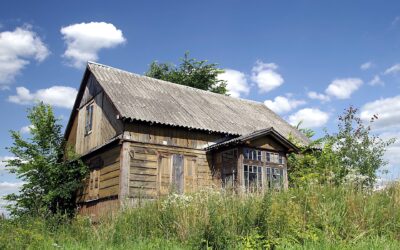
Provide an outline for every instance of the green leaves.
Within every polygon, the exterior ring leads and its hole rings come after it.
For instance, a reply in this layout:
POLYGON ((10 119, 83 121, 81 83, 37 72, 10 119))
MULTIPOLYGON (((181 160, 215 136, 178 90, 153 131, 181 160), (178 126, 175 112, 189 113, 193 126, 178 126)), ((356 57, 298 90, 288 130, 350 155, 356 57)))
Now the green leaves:
MULTIPOLYGON (((378 169, 387 164, 383 157, 387 147, 394 142, 394 138, 386 141, 371 133, 371 125, 377 118, 377 116, 373 116, 368 124, 364 124, 358 115, 358 109, 350 106, 339 118, 338 131, 332 134, 327 133, 324 137, 315 141, 311 145, 305 146, 298 145, 302 151, 301 155, 293 154, 289 155, 289 183, 293 186, 300 186, 311 183, 329 183, 339 185, 347 183, 361 187, 366 187, 371 188, 375 183, 378 169), (317 145, 321 149, 316 149, 317 145)), ((307 129, 300 129, 304 134, 310 138, 314 135, 314 131, 307 129)))
POLYGON ((7 167, 10 172, 16 174, 24 183, 19 193, 6 196, 5 198, 13 203, 9 207, 12 214, 17 216, 28 215, 42 217, 52 213, 62 212, 73 215, 75 206, 75 194, 82 183, 81 181, 87 172, 87 167, 81 162, 77 160, 70 162, 64 161, 64 155, 70 152, 63 146, 65 145, 59 122, 55 117, 51 106, 41 103, 29 110, 27 116, 32 125, 30 137, 25 140, 18 131, 11 131, 11 136, 14 142, 9 151, 17 158, 7 161, 7 167))
POLYGON ((225 72, 221 69, 217 68, 217 64, 207 64, 206 60, 199 61, 195 59, 189 57, 189 52, 185 52, 184 58, 181 58, 181 64, 177 66, 167 63, 159 63, 155 61, 151 63, 149 70, 146 72, 146 76, 175 83, 221 94, 227 94, 226 82, 218 79, 218 74, 225 72))

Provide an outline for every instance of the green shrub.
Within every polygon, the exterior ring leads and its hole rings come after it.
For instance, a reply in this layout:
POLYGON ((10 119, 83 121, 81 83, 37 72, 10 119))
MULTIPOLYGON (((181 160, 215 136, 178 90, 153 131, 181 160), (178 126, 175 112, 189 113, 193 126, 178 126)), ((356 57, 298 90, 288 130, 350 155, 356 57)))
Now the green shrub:
POLYGON ((285 192, 268 192, 264 194, 250 194, 236 195, 222 191, 205 190, 189 195, 174 195, 152 202, 145 202, 140 207, 126 209, 115 215, 103 218, 99 223, 92 224, 89 218, 79 216, 71 221, 59 217, 44 221, 39 218, 26 217, 10 220, 0 220, 0 249, 152 249, 156 248, 169 249, 335 249, 374 249, 378 248, 395 249, 400 247, 400 185, 395 185, 384 190, 373 192, 364 191, 350 187, 312 186, 291 189, 285 192))

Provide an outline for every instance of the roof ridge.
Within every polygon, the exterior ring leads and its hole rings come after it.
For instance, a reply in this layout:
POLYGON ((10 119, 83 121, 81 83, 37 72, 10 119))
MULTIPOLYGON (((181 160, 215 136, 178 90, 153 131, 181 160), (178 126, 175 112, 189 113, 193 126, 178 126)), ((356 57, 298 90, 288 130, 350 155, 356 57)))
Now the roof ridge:
POLYGON ((261 105, 270 110, 264 103, 258 101, 236 97, 231 96, 222 94, 215 93, 210 91, 196 88, 184 85, 171 82, 155 78, 150 77, 145 75, 142 75, 125 70, 114 67, 96 62, 91 61, 87 61, 88 66, 91 64, 111 69, 119 71, 125 73, 133 75, 139 77, 149 78, 149 79, 165 83, 166 84, 173 84, 173 86, 176 86, 189 89, 193 91, 197 91, 202 92, 213 95, 216 95, 220 97, 229 98, 233 98, 240 101, 245 102, 261 105))

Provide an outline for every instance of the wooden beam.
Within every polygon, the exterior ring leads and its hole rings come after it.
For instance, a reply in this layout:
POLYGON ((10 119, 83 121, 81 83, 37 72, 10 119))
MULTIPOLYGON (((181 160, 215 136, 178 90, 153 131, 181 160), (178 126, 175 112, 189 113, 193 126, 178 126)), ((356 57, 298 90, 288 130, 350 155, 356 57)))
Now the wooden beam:
POLYGON ((130 156, 130 142, 126 141, 122 141, 121 154, 121 158, 120 165, 121 163, 120 170, 120 182, 119 199, 122 206, 127 203, 127 200, 129 196, 129 192, 130 164, 131 157, 130 156))
POLYGON ((236 188, 240 194, 244 189, 244 185, 243 180, 244 179, 243 172, 243 157, 244 159, 243 153, 243 149, 242 147, 238 147, 237 149, 238 151, 237 168, 237 178, 238 178, 237 182, 237 186, 236 188))

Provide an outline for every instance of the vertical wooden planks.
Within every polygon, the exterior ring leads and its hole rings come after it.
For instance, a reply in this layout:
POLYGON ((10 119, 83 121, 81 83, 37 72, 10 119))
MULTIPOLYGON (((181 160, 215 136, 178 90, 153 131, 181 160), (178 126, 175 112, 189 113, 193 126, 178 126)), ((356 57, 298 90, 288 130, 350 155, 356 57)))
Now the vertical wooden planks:
POLYGON ((131 157, 130 156, 130 142, 124 141, 122 144, 120 159, 120 182, 119 199, 122 206, 125 202, 125 201, 129 196, 130 166, 131 157))
POLYGON ((183 155, 179 154, 173 154, 172 159, 173 164, 172 167, 172 183, 174 190, 175 191, 180 194, 182 194, 184 191, 184 169, 183 162, 184 164, 183 157, 184 159, 183 155))
POLYGON ((167 195, 169 192, 170 185, 172 176, 171 175, 172 164, 169 156, 164 154, 160 154, 158 158, 158 174, 157 183, 158 181, 157 187, 158 191, 158 195, 162 196, 163 195, 167 195))
POLYGON ((197 174, 196 161, 196 157, 190 156, 185 156, 184 159, 185 164, 184 165, 184 171, 185 189, 184 187, 185 192, 192 192, 196 190, 197 186, 197 174))

